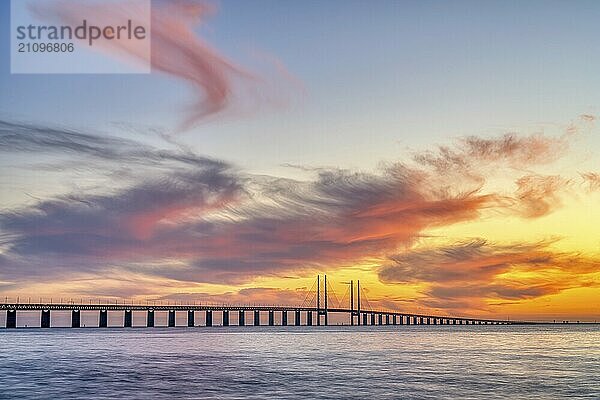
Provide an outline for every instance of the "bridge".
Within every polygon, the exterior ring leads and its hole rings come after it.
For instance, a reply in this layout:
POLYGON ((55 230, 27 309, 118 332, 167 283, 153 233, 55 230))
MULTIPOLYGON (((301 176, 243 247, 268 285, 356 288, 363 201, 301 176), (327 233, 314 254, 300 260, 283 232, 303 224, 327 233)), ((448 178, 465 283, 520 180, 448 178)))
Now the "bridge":
POLYGON ((82 312, 97 312, 97 327, 104 328, 108 327, 108 312, 122 314, 122 327, 133 327, 133 313, 145 313, 145 327, 155 327, 155 312, 168 312, 167 327, 185 326, 190 327, 203 326, 207 327, 216 326, 213 322, 213 315, 220 314, 221 326, 230 326, 230 313, 237 313, 237 325, 242 326, 250 325, 255 326, 289 326, 312 326, 329 325, 329 314, 347 315, 350 325, 493 325, 526 324, 530 322, 493 319, 482 319, 451 316, 419 314, 396 311, 386 311, 362 307, 360 281, 357 281, 356 302, 355 298, 354 281, 347 282, 349 293, 349 305, 341 308, 339 300, 337 307, 329 307, 330 295, 328 291, 327 276, 324 275, 323 296, 321 296, 321 278, 317 276, 314 303, 296 306, 276 305, 272 306, 185 304, 178 305, 119 303, 110 304, 92 303, 88 304, 68 302, 55 303, 51 302, 27 303, 6 301, 0 304, 0 311, 6 311, 6 328, 17 328, 18 312, 40 312, 40 328, 51 328, 51 311, 71 312, 71 328, 81 328, 82 312), (187 314, 187 323, 183 325, 176 325, 176 316, 178 312, 187 314), (247 323, 246 314, 252 315, 252 323, 247 323), (262 316, 268 316, 268 322, 261 324, 262 316), (195 322, 203 319, 203 324, 195 322))

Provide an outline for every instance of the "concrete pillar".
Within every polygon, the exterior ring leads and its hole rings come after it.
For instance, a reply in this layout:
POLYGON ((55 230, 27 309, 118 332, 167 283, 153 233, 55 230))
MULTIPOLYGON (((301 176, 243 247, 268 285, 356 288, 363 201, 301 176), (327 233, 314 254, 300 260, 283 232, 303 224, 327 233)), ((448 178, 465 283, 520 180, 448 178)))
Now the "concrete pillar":
POLYGON ((258 310, 254 310, 254 326, 260 326, 260 311, 258 310))
POLYGON ((169 310, 168 313, 168 327, 174 327, 176 326, 175 315, 175 311, 173 310, 169 310))
POLYGON ((269 310, 268 314, 269 322, 269 326, 274 326, 274 312, 273 310, 269 310))
POLYGON ((187 326, 190 327, 194 327, 195 325, 195 314, 193 310, 188 310, 187 317, 187 326))
POLYGON ((245 314, 244 310, 239 310, 238 315, 238 325, 241 326, 245 326, 245 314))
POLYGON ((375 325, 375 314, 373 313, 371 313, 371 325, 375 325))
POLYGON ((51 324, 50 323, 50 310, 42 310, 41 315, 41 327, 44 328, 50 328, 51 324))
POLYGON ((126 310, 124 316, 124 327, 132 327, 132 311, 130 310, 126 310))
POLYGON ((210 327, 212 326, 212 312, 211 310, 207 310, 206 312, 205 319, 205 326, 210 327))
POLYGON ((438 319, 437 318, 433 318, 433 324, 436 325, 437 325, 438 321, 438 319))
POLYGON ((17 311, 15 310, 8 310, 6 316, 6 328, 16 328, 17 324, 17 311))
POLYGON ((80 318, 80 314, 81 314, 79 310, 72 310, 71 317, 71 327, 74 328, 79 328, 81 319, 80 318))
POLYGON ((402 315, 397 316, 399 317, 398 320, 400 325, 403 325, 404 323, 404 316, 402 315))
POLYGON ((460 325, 463 325, 463 320, 461 320, 463 319, 459 320, 460 325))
POLYGON ((456 319, 453 319, 452 322, 453 325, 456 325, 456 319))
POLYGON ((429 316, 427 319, 427 325, 430 325, 431 323, 431 319, 429 316))
POLYGON ((300 310, 295 310, 295 326, 300 326, 301 324, 301 315, 300 310))
POLYGON ((307 326, 312 326, 312 311, 307 311, 307 318, 306 323, 307 321, 307 326))
POLYGON ((393 318, 393 325, 397 325, 397 317, 394 313, 393 318))
POLYGON ((147 327, 154 327, 154 311, 152 310, 148 310, 147 313, 147 327))
POLYGON ((386 319, 385 317, 386 323, 386 325, 389 325, 390 323, 390 318, 389 314, 386 314, 386 319))
POLYGON ((287 311, 282 311, 281 324, 283 326, 287 326, 287 311))
POLYGON ((363 316, 363 321, 362 325, 365 325, 366 327, 368 320, 368 318, 367 313, 363 313, 362 318, 363 316))
POLYGON ((229 326, 229 311, 227 310, 223 310, 222 313, 222 325, 225 326, 229 326))
POLYGON ((108 322, 107 314, 107 310, 100 310, 99 317, 99 327, 103 328, 107 327, 107 320, 108 322))

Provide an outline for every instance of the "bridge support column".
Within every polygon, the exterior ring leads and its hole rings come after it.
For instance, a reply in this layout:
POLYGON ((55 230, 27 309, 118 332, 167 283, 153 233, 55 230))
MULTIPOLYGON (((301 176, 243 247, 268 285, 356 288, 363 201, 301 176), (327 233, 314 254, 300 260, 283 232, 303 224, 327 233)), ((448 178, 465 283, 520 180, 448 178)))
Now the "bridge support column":
POLYGON ((245 324, 245 315, 244 310, 239 310, 238 315, 238 325, 240 326, 244 326, 245 324))
POLYGON ((41 315, 41 327, 44 328, 50 328, 50 310, 42 310, 41 315))
POLYGON ((362 315, 363 321, 362 320, 362 325, 368 325, 368 318, 367 313, 363 313, 362 315))
POLYGON ((434 317, 433 320, 433 324, 436 325, 437 325, 437 318, 434 317))
POLYGON ((227 310, 223 310, 222 313, 222 325, 225 326, 229 326, 229 311, 227 310))
POLYGON ((393 325, 397 325, 397 317, 394 313, 393 318, 393 325))
POLYGON ((107 310, 100 310, 99 317, 99 327, 102 328, 106 328, 107 326, 108 319, 107 316, 107 310))
POLYGON ((154 327, 154 310, 148 310, 147 313, 147 327, 154 327))
POLYGON ((431 323, 431 319, 429 316, 427 319, 427 325, 430 325, 431 323))
POLYGON ((274 312, 273 310, 269 310, 268 314, 269 322, 269 326, 274 326, 274 312))
POLYGON ((307 321, 307 326, 312 326, 312 311, 307 311, 307 318, 306 323, 307 321))
POLYGON ((173 310, 169 310, 168 315, 168 327, 174 327, 176 326, 175 322, 175 311, 173 310))
POLYGON ((260 312, 259 310, 255 310, 254 313, 254 326, 260 326, 260 312))
POLYGON ((205 326, 208 327, 212 327, 213 322, 212 321, 212 312, 211 310, 207 310, 205 316, 205 326))
POLYGON ((132 327, 132 311, 130 310, 125 310, 124 319, 124 327, 132 327))
POLYGON ((15 310, 7 310, 6 319, 6 328, 16 328, 17 324, 17 311, 15 310))
POLYGON ((295 310, 295 326, 300 326, 301 324, 301 315, 300 310, 295 310))
POLYGON ((375 314, 373 313, 371 313, 371 325, 375 325, 375 314))
POLYGON ((285 310, 283 311, 282 312, 281 321, 281 325, 283 326, 287 326, 287 311, 285 310))
POLYGON ((80 315, 80 311, 78 310, 72 310, 71 317, 71 327, 74 328, 80 328, 80 320, 81 322, 80 315))
POLYGON ((386 325, 389 325, 390 323, 390 318, 389 314, 386 314, 386 325))
POLYGON ((195 315, 193 310, 188 310, 187 315, 187 326, 190 327, 194 327, 195 325, 195 315))

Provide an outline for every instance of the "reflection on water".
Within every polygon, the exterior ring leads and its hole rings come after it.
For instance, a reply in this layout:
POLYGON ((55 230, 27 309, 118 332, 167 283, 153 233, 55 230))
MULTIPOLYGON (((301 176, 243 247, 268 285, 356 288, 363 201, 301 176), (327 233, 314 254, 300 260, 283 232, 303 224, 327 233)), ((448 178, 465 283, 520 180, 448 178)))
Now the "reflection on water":
POLYGON ((31 398, 78 399, 82 398, 157 399, 186 398, 200 399, 275 398, 339 399, 426 398, 600 398, 600 326, 474 326, 306 327, 123 329, 0 330, 0 398, 14 399, 31 398))

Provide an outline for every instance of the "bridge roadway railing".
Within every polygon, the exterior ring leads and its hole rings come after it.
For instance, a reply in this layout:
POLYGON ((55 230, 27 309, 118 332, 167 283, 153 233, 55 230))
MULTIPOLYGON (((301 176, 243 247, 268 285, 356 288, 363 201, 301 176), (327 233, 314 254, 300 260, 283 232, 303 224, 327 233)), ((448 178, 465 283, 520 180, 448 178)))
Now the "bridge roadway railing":
MULTIPOLYGON (((221 313, 222 326, 229 326, 230 312, 238 312, 238 326, 246 325, 246 312, 254 314, 253 325, 257 326, 261 325, 261 313, 268 313, 268 326, 275 326, 275 313, 279 314, 279 325, 288 326, 288 313, 293 313, 293 319, 289 325, 304 325, 308 326, 322 325, 321 316, 328 313, 339 314, 345 314, 350 316, 350 325, 464 325, 483 324, 488 325, 527 324, 531 322, 493 319, 485 319, 410 313, 396 311, 374 310, 360 310, 345 308, 330 308, 326 309, 313 307, 297 306, 236 305, 213 305, 117 304, 32 303, 0 303, 0 311, 6 311, 6 328, 17 328, 17 312, 22 311, 37 311, 41 312, 40 327, 51 327, 50 316, 50 311, 71 311, 71 327, 81 327, 81 311, 97 311, 99 314, 98 327, 107 327, 108 311, 117 311, 124 312, 123 327, 132 327, 133 311, 146 312, 146 327, 154 327, 154 311, 168 311, 168 327, 176 327, 175 312, 187 312, 187 327, 200 326, 196 323, 195 312, 204 312, 204 326, 213 326, 213 313, 221 313), (301 316, 302 312, 305 316, 303 324, 301 316)), ((323 326, 328 323, 325 317, 323 326)))

